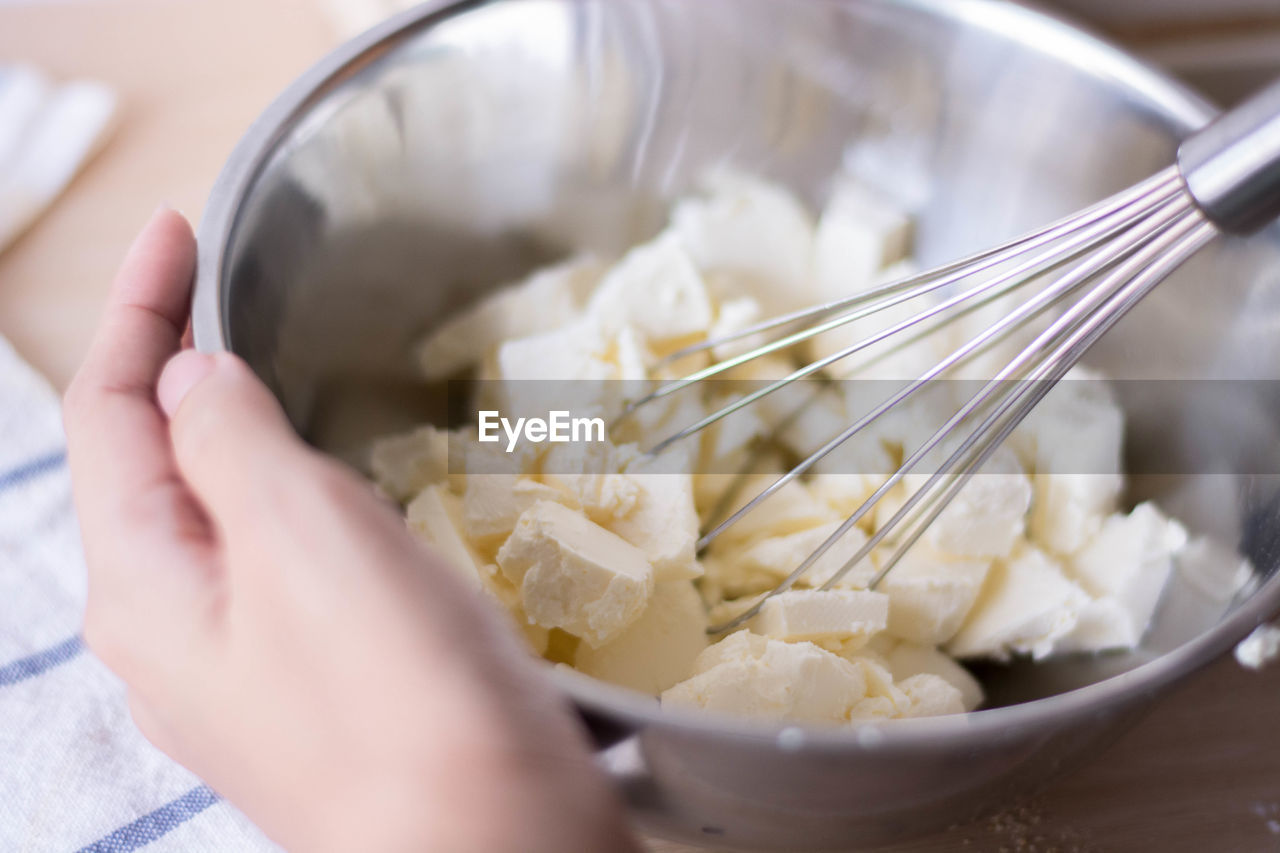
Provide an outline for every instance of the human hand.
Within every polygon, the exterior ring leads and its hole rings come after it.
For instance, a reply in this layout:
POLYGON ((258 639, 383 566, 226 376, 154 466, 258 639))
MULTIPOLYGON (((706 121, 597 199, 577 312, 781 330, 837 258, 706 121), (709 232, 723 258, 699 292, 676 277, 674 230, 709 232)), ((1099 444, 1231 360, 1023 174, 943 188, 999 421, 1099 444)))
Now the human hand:
POLYGON ((396 514, 359 477, 298 441, 275 400, 243 363, 231 356, 182 351, 195 253, 191 230, 180 214, 161 210, 143 231, 120 271, 91 351, 65 397, 70 466, 90 577, 84 636, 90 648, 128 684, 132 716, 148 739, 199 775, 291 851, 561 851, 634 849, 614 796, 594 765, 566 704, 539 674, 509 626, 410 534, 396 514))

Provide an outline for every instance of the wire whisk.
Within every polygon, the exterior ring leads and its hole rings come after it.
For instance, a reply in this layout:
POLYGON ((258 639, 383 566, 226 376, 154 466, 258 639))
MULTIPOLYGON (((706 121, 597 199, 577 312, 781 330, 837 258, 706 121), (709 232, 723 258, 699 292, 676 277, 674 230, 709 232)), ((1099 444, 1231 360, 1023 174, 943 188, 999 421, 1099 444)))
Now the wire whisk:
POLYGON ((901 305, 918 301, 923 307, 900 322, 747 393, 655 443, 648 452, 654 456, 764 398, 881 343, 909 333, 934 331, 981 307, 1028 287, 1034 294, 864 414, 700 537, 701 550, 845 443, 955 369, 1007 339, 1043 315, 1053 318, 925 441, 906 456, 899 467, 779 584, 730 621, 709 628, 719 634, 753 618, 769 598, 790 588, 932 453, 950 450, 925 481, 820 588, 830 589, 885 541, 895 547, 866 584, 870 590, 880 584, 1003 441, 1100 337, 1185 261, 1222 233, 1251 234, 1280 215, 1280 84, 1275 84, 1181 143, 1175 164, 1091 207, 1004 244, 843 299, 778 317, 717 339, 704 341, 667 356, 665 364, 746 339, 766 338, 767 342, 663 385, 625 407, 622 419, 661 399, 686 391, 762 357, 789 350, 819 335, 901 305))

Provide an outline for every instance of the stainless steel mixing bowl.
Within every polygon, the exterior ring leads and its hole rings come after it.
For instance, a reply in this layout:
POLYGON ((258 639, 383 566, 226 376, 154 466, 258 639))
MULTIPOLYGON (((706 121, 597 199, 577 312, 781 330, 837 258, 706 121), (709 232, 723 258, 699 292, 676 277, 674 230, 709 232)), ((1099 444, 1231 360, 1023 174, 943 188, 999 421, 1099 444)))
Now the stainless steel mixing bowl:
MULTIPOLYGON (((919 255, 927 265, 975 249, 1093 201, 1169 163, 1178 137, 1211 116, 1211 107, 1163 76, 1061 23, 1003 1, 965 0, 507 0, 424 5, 341 47, 287 90, 250 130, 225 167, 202 221, 193 325, 198 346, 240 353, 281 397, 300 432, 321 446, 345 455, 370 436, 442 414, 442 395, 415 380, 408 346, 420 333, 490 288, 575 247, 617 251, 660 227, 666 202, 723 161, 786 182, 815 205, 841 164, 917 214, 919 255)), ((653 700, 567 673, 553 673, 609 748, 603 755, 645 827, 670 836, 731 846, 809 849, 881 842, 942 826, 1027 792, 1113 738, 1171 684, 1228 649, 1280 605, 1277 406, 1266 382, 1244 383, 1225 409, 1131 413, 1130 447, 1183 456, 1182 475, 1144 478, 1133 497, 1156 495, 1191 525, 1244 548, 1257 570, 1247 594, 1216 601, 1176 574, 1141 650, 985 673, 994 708, 973 714, 822 731, 659 712, 653 700)), ((1200 257, 1121 323, 1090 360, 1116 377, 1274 380, 1280 369, 1280 246, 1274 233, 1200 257)))

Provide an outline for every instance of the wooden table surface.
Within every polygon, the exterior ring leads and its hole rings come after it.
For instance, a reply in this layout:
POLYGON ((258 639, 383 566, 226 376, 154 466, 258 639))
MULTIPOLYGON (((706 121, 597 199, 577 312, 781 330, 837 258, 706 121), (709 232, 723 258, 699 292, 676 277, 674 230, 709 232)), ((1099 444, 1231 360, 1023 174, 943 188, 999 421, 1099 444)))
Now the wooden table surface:
MULTIPOLYGON (((123 97, 123 119, 114 139, 47 216, 0 259, 0 332, 61 388, 82 356, 114 267, 133 234, 159 202, 167 202, 196 218, 220 165, 250 121, 284 85, 334 43, 335 36, 318 4, 301 0, 64 0, 45 4, 0 4, 0 61, 31 61, 59 76, 89 76, 114 84, 123 97)), ((897 853, 1071 851, 1162 851, 1169 853, 1280 851, 1280 666, 1262 674, 1245 672, 1228 658, 1192 678, 1136 729, 1083 769, 1032 803, 975 824, 892 848, 897 853)), ((652 850, 673 853, 690 848, 654 841, 652 850)))

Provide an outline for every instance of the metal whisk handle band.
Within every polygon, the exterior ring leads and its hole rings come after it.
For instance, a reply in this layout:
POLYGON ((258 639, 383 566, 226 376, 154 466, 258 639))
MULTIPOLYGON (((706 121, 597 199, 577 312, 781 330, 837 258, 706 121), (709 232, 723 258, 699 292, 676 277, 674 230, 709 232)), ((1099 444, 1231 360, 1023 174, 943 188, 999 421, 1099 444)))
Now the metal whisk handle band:
POLYGON ((1178 154, 1178 166, 1191 196, 1206 216, 1224 231, 1237 234, 1247 234, 1259 230, 1280 216, 1280 81, 1276 81, 1182 142, 1178 154))

